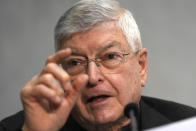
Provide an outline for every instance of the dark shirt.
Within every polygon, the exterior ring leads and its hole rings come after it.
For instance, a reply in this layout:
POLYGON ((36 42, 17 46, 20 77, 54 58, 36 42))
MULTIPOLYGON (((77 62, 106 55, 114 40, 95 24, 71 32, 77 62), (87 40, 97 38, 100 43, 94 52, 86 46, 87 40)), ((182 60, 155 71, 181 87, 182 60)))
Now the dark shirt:
MULTIPOLYGON (((169 101, 148 97, 146 97, 142 96, 140 103, 139 116, 138 118, 139 130, 147 129, 160 126, 163 125, 173 122, 191 117, 196 116, 196 109, 188 106, 169 101)), ((0 122, 0 131, 20 131, 24 121, 24 113, 25 112, 21 111, 16 114, 6 118, 0 122)), ((85 129, 80 126, 75 120, 70 117, 69 118, 67 122, 62 128, 60 131, 85 131, 85 129)), ((130 130, 129 125, 121 129, 124 131, 128 131, 130 130)))

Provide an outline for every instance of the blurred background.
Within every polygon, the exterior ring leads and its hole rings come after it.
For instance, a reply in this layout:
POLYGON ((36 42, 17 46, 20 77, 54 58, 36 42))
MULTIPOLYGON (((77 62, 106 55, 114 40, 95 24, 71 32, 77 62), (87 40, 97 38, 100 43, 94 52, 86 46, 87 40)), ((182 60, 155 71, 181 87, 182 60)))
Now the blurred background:
MULTIPOLYGON (((195 58, 196 54, 195 48, 196 48, 195 40, 196 28, 196 7, 195 9, 196 1, 192 0, 147 0, 119 0, 122 5, 130 10, 133 14, 141 31, 141 35, 144 47, 149 49, 149 66, 148 81, 146 87, 143 88, 143 94, 178 102, 195 107, 196 107, 195 97, 196 89, 195 85, 196 79, 196 62, 195 58)), ((20 101, 20 91, 30 79, 41 71, 44 65, 46 58, 54 52, 54 48, 53 29, 59 17, 74 3, 78 0, 19 0, 0 0, 0 120, 22 109, 22 105, 20 101)))

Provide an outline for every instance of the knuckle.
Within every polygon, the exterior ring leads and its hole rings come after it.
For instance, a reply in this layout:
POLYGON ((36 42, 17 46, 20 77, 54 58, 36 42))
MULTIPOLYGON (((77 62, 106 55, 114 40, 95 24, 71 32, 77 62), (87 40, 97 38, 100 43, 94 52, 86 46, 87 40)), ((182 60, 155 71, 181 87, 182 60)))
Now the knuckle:
POLYGON ((51 99, 52 98, 56 97, 56 95, 55 91, 51 91, 50 94, 51 99))
POLYGON ((43 80, 47 82, 50 81, 54 80, 53 79, 53 78, 52 74, 46 74, 44 75, 43 76, 43 80))
POLYGON ((46 64, 51 62, 52 60, 52 56, 49 56, 46 61, 46 64))
POLYGON ((42 92, 42 85, 37 85, 36 87, 35 85, 34 91, 38 93, 38 92, 42 92))
POLYGON ((30 95, 32 92, 31 92, 35 85, 36 81, 40 78, 39 75, 35 75, 24 87, 20 90, 20 96, 22 97, 30 95))
POLYGON ((32 85, 32 81, 31 81, 25 85, 20 91, 20 94, 23 98, 23 96, 27 96, 31 91, 33 83, 32 85))
POLYGON ((50 70, 54 68, 55 66, 55 64, 54 63, 50 63, 46 65, 46 69, 50 70))
POLYGON ((34 76, 28 84, 32 84, 34 82, 38 79, 40 75, 38 74, 34 76))
POLYGON ((62 76, 62 80, 65 81, 66 81, 70 80, 70 76, 66 73, 65 72, 62 76))
POLYGON ((34 94, 39 95, 37 96, 42 95, 45 93, 45 89, 48 88, 43 84, 40 84, 36 85, 33 89, 34 94))
POLYGON ((51 69, 52 71, 55 67, 55 64, 54 63, 50 63, 46 65, 43 70, 42 73, 45 72, 43 73, 51 72, 51 69))
POLYGON ((20 92, 21 96, 23 96, 27 93, 27 89, 25 87, 23 88, 22 88, 20 92))

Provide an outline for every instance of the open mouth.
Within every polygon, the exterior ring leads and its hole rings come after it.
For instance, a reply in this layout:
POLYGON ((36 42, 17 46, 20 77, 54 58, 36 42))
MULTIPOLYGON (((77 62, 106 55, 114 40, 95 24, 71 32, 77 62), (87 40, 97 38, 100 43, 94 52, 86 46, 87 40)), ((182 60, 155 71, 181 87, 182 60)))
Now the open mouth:
POLYGON ((101 96, 92 97, 87 100, 87 103, 89 103, 97 101, 97 102, 105 99, 109 97, 108 95, 99 95, 101 96))

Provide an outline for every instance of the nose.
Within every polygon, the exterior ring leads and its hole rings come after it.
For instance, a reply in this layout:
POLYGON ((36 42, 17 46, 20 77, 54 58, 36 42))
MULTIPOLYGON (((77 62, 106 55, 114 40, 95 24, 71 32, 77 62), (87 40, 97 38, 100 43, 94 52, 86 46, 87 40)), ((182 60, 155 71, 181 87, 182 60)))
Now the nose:
POLYGON ((103 80, 100 69, 99 68, 95 62, 93 61, 92 61, 88 63, 88 67, 87 72, 89 77, 88 86, 89 87, 93 87, 97 85, 98 84, 103 81, 103 80))

